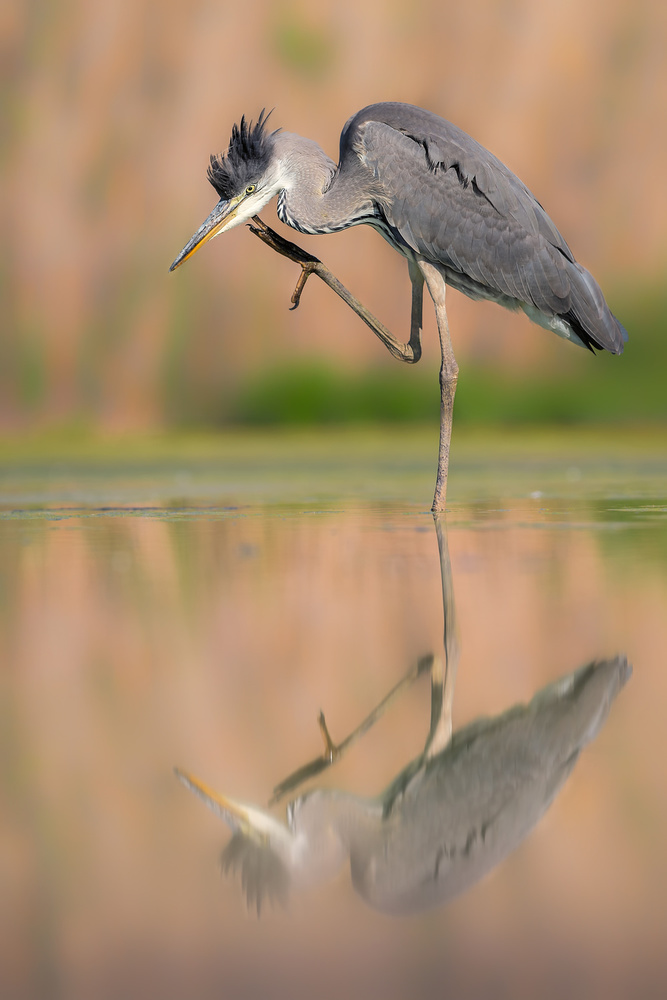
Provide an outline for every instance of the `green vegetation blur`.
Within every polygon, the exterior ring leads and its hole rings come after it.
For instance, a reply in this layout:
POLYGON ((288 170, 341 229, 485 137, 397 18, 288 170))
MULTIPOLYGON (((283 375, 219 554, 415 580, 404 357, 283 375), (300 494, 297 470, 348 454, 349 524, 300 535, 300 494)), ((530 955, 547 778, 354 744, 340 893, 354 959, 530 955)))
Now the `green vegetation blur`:
MULTIPOLYGON (((287 361, 276 360, 230 378, 221 362, 209 368, 206 362, 212 354, 224 354, 224 333, 211 333, 216 324, 203 308, 174 313, 166 358, 158 373, 166 429, 197 429, 245 426, 286 426, 367 423, 422 423, 437 421, 439 412, 438 367, 432 359, 411 367, 384 358, 380 364, 360 369, 328 362, 326 349, 287 361), (217 341, 217 352, 210 351, 211 340, 217 341)), ((667 421, 667 338, 664 330, 667 313, 667 291, 662 288, 622 294, 611 306, 629 330, 629 340, 621 357, 589 352, 554 338, 551 355, 557 359, 556 365, 539 365, 513 373, 508 364, 492 365, 468 358, 461 366, 455 404, 456 424, 487 424, 661 423, 667 421)), ((13 362, 21 399, 26 408, 39 407, 50 378, 38 337, 23 336, 13 362)), ((99 390, 101 358, 94 353, 80 358, 79 373, 83 394, 93 400, 99 390)), ((103 359, 106 336, 113 342, 119 335, 112 323, 96 343, 103 359)), ((260 335, 258 330, 247 329, 246 338, 260 335)), ((535 327, 536 338, 546 334, 535 327)))
MULTIPOLYGON (((589 352, 556 340, 556 350, 562 351, 557 369, 542 367, 514 374, 505 366, 494 368, 470 360, 461 367, 455 405, 457 424, 499 424, 645 423, 667 421, 667 338, 663 333, 667 310, 667 291, 661 289, 620 296, 615 311, 625 320, 631 336, 621 357, 589 352)), ((172 421, 177 425, 285 425, 420 422, 437 421, 439 412, 438 371, 431 362, 409 367, 394 362, 356 372, 313 358, 290 363, 279 363, 248 375, 242 383, 223 393, 189 395, 184 384, 173 395, 172 421)))

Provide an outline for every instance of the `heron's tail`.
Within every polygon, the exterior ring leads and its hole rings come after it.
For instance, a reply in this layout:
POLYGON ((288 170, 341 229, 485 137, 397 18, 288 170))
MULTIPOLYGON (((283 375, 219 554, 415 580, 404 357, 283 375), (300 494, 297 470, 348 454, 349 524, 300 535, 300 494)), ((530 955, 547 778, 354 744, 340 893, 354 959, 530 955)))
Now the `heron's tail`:
POLYGON ((591 274, 575 261, 569 262, 567 268, 570 287, 570 308, 567 313, 561 315, 561 319, 566 322, 583 345, 591 350, 605 350, 613 354, 621 354, 628 339, 628 333, 609 308, 599 286, 591 274))

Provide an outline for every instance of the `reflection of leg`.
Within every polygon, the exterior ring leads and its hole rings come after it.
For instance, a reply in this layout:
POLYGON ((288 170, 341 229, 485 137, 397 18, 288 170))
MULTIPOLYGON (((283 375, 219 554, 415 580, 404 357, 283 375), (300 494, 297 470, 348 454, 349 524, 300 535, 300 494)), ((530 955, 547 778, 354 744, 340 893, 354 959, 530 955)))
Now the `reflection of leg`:
POLYGON ((445 521, 443 515, 433 514, 438 542, 442 585, 445 661, 444 674, 441 662, 434 660, 431 676, 431 724, 425 748, 425 755, 430 758, 443 750, 451 740, 453 700, 460 650, 456 626, 454 595, 445 521))
POLYGON ((421 287, 424 279, 414 277, 412 267, 410 273, 413 286, 413 302, 410 341, 406 344, 402 343, 353 296, 321 261, 298 246, 280 236, 264 223, 258 216, 254 216, 249 227, 252 233, 277 252, 300 264, 302 271, 292 296, 293 309, 298 306, 303 289, 310 274, 317 274, 372 330, 394 357, 407 363, 416 363, 421 358, 421 305, 418 322, 415 321, 417 295, 421 304, 421 287), (415 288, 415 284, 419 284, 419 292, 415 288))
POLYGON ((431 720, 430 727, 424 750, 424 754, 427 759, 432 758, 446 748, 452 738, 452 713, 454 692, 458 662, 449 662, 443 672, 442 662, 436 658, 433 663, 431 677, 431 720))
POLYGON ((433 512, 444 511, 445 507, 449 457, 454 401, 458 376, 458 366, 455 360, 451 343, 445 305, 446 285, 443 275, 435 266, 425 261, 420 261, 419 265, 425 280, 435 308, 442 358, 440 374, 441 409, 439 454, 435 493, 432 508, 433 512))
POLYGON ((329 733, 324 714, 320 712, 318 723, 324 742, 324 753, 300 768, 274 787, 270 803, 274 803, 306 781, 316 776, 336 761, 363 735, 374 725, 396 699, 421 675, 432 668, 433 656, 429 654, 420 659, 416 665, 400 680, 354 731, 340 743, 335 744, 329 733))
POLYGON ((429 732, 425 745, 424 754, 429 758, 440 752, 447 744, 451 736, 452 727, 451 718, 451 704, 449 713, 445 709, 445 680, 446 672, 443 672, 443 665, 441 659, 435 658, 431 670, 431 716, 429 732))
POLYGON ((433 514, 438 543, 443 603, 443 635, 446 667, 448 671, 452 668, 456 672, 460 655, 452 574, 446 529, 446 520, 443 514, 433 514))

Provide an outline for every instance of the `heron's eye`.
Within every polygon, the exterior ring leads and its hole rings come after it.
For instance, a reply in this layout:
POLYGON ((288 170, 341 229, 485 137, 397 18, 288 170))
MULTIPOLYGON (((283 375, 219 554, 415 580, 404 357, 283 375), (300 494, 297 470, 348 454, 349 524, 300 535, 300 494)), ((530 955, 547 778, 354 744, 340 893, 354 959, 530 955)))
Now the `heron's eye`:
POLYGON ((251 184, 246 187, 245 194, 248 195, 252 194, 255 190, 256 186, 255 184, 251 184))

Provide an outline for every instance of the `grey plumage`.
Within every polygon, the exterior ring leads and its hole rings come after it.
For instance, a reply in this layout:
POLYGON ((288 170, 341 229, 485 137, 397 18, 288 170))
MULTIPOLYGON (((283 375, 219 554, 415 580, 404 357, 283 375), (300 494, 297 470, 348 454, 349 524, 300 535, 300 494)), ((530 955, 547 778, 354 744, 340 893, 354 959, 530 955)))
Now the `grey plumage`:
MULTIPOLYGON (((472 298, 488 298, 508 308, 525 308, 530 318, 550 327, 564 325, 554 331, 587 345, 619 354, 628 335, 610 311, 596 281, 575 259, 569 247, 534 195, 504 164, 459 128, 432 113, 408 105, 388 103, 368 106, 349 120, 342 132, 339 173, 344 177, 344 164, 357 162, 370 173, 385 195, 377 199, 391 241, 401 253, 410 250, 443 267, 446 282, 472 298)), ((352 182, 356 186, 363 182, 359 176, 352 182)))
POLYGON ((411 364, 421 357, 421 330, 424 283, 434 303, 442 353, 440 447, 433 511, 444 510, 453 410, 458 371, 451 344, 445 304, 446 286, 452 286, 471 298, 491 300, 507 308, 523 310, 532 321, 588 349, 621 354, 628 334, 609 308, 594 277, 576 261, 566 241, 530 190, 497 158, 459 128, 430 112, 402 103, 378 103, 360 110, 343 127, 338 165, 312 140, 280 130, 269 132, 263 111, 256 125, 243 119, 233 129, 227 153, 210 159, 209 178, 221 200, 171 265, 173 271, 209 239, 250 219, 276 196, 279 219, 302 233, 326 234, 364 223, 373 227, 407 260, 412 287, 410 342, 402 344, 352 296, 315 257, 305 264, 302 250, 277 238, 259 219, 253 230, 278 251, 298 261, 305 268, 293 300, 296 305, 313 260, 319 274, 349 304, 395 356, 411 364))
POLYGON ((617 694, 633 672, 624 656, 611 660, 589 664, 538 692, 528 705, 517 705, 496 718, 479 719, 454 734, 448 747, 424 765, 419 759, 402 772, 382 795, 383 823, 375 838, 362 837, 351 849, 352 884, 372 907, 391 912, 409 912, 445 902, 475 883, 507 856, 519 844, 541 818, 572 771, 584 746, 596 737, 617 694))
POLYGON ((379 103, 364 108, 346 122, 340 138, 340 157, 337 167, 312 140, 267 128, 268 115, 262 111, 255 125, 244 117, 233 128, 227 152, 211 158, 207 176, 224 204, 243 197, 250 184, 263 204, 277 193, 280 220, 302 232, 313 234, 331 233, 361 223, 373 226, 402 254, 435 263, 448 284, 474 299, 489 299, 509 309, 523 309, 533 321, 585 347, 621 353, 628 334, 609 309, 594 277, 574 259, 571 249, 534 195, 503 163, 461 129, 429 111, 401 103, 379 103))
POLYGON ((452 735, 451 741, 433 756, 426 751, 403 769, 380 796, 365 799, 331 788, 318 788, 295 799, 288 805, 286 826, 256 807, 244 806, 218 795, 190 775, 177 770, 177 777, 233 829, 234 833, 221 858, 223 872, 239 871, 248 904, 259 912, 264 898, 286 904, 290 890, 332 878, 349 858, 353 887, 372 908, 389 913, 411 913, 442 904, 476 883, 519 845, 544 814, 573 769, 583 748, 598 735, 616 696, 633 672, 624 656, 609 660, 591 663, 539 691, 527 705, 517 705, 497 717, 477 720, 452 735))

